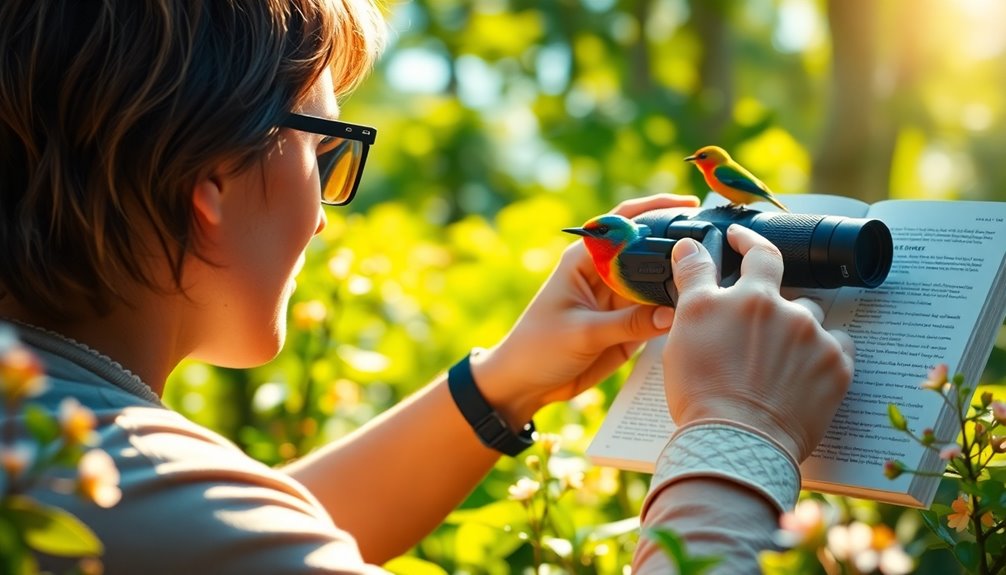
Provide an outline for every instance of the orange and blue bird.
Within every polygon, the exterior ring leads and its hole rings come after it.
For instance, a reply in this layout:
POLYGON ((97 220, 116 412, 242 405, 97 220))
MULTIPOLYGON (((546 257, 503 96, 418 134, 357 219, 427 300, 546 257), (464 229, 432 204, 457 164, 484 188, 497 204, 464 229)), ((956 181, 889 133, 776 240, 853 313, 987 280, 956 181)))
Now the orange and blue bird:
POLYGON ((638 246, 649 238, 651 232, 649 227, 616 214, 604 214, 588 220, 581 228, 566 228, 561 231, 582 236, 585 245, 601 278, 614 292, 631 301, 648 304, 654 303, 652 299, 635 289, 626 278, 625 263, 621 260, 620 256, 638 246))
POLYGON ((741 165, 732 159, 726 151, 716 146, 705 146, 683 160, 695 164, 702 173, 710 188, 730 201, 731 207, 749 204, 759 201, 767 201, 784 211, 789 211, 784 205, 775 198, 771 190, 762 182, 741 165))

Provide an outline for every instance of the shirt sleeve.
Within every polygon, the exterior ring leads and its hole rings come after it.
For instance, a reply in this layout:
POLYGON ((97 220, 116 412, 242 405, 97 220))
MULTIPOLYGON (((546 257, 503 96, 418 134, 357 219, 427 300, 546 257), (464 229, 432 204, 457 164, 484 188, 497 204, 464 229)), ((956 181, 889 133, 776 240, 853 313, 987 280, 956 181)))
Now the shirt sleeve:
POLYGON ((642 512, 642 532, 633 562, 633 574, 641 575, 674 573, 671 561, 653 539, 647 536, 647 530, 657 527, 671 530, 683 539, 691 556, 717 556, 721 560, 709 573, 759 573, 758 557, 759 551, 773 547, 772 537, 777 527, 780 513, 793 508, 799 493, 800 479, 799 467, 791 455, 766 434, 734 422, 719 420, 704 420, 678 428, 660 456, 642 512))
POLYGON ((305 488, 287 476, 249 458, 230 442, 169 411, 128 409, 116 417, 114 425, 102 426, 102 448, 110 452, 120 472, 121 502, 106 510, 72 496, 53 502, 77 515, 94 530, 106 548, 102 559, 107 573, 176 574, 180 573, 255 574, 298 574, 387 575, 379 566, 365 564, 353 536, 335 526, 323 508, 305 488))

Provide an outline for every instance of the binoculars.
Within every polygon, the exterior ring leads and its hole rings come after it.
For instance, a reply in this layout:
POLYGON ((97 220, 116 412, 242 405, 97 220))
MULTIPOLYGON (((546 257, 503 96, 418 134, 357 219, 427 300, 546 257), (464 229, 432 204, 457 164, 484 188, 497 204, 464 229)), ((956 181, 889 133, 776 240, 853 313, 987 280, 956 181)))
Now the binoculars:
POLYGON ((720 273, 720 286, 729 286, 736 282, 740 274, 741 256, 725 242, 726 229, 733 224, 745 226, 765 237, 781 251, 784 262, 782 286, 804 288, 835 288, 844 286, 877 287, 886 279, 892 265, 893 245, 890 229, 881 221, 876 219, 765 212, 756 210, 720 207, 716 208, 670 208, 648 211, 633 220, 650 228, 650 234, 630 246, 619 255, 623 279, 653 303, 673 306, 677 299, 677 291, 671 274, 670 251, 677 239, 691 238, 703 244, 712 256, 720 273))

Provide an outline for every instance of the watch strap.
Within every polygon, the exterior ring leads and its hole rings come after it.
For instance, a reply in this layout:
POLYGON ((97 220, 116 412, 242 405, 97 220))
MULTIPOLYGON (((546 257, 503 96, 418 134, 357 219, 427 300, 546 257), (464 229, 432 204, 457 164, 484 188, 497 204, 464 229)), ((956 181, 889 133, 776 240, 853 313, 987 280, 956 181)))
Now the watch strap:
POLYGON ((536 431, 533 421, 528 422, 519 433, 515 433, 503 417, 489 405, 475 383, 470 364, 471 354, 468 354, 448 370, 448 386, 452 397, 460 412, 475 432, 482 444, 509 456, 516 456, 533 444, 532 434, 536 431))

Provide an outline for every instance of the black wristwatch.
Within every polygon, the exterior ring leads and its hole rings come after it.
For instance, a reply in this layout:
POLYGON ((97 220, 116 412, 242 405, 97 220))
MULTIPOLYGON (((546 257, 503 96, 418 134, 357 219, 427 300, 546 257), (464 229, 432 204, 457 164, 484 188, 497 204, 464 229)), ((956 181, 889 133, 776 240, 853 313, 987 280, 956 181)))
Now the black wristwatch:
POLYGON ((533 444, 532 434, 536 431, 533 421, 528 422, 519 434, 513 432, 503 417, 489 405, 477 387, 472 374, 470 364, 471 353, 452 366, 448 372, 448 386, 453 400, 480 440, 484 445, 507 455, 516 456, 533 444))

